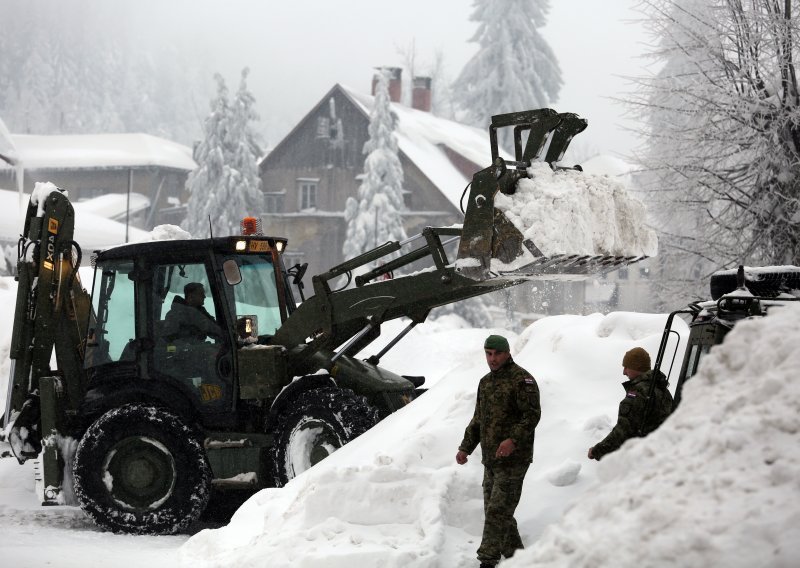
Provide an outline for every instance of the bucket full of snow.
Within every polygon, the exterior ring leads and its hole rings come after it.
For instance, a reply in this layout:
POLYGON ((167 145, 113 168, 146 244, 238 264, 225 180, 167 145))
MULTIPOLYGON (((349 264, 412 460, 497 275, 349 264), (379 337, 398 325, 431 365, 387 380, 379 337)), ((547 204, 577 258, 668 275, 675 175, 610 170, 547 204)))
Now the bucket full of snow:
POLYGON ((576 169, 556 168, 545 162, 536 162, 525 168, 508 168, 501 158, 491 166, 477 173, 473 178, 456 265, 457 270, 466 276, 480 280, 491 278, 560 279, 574 280, 608 272, 655 255, 657 251, 657 239, 654 231, 646 226, 646 211, 644 205, 629 193, 623 184, 607 176, 590 175, 576 169))

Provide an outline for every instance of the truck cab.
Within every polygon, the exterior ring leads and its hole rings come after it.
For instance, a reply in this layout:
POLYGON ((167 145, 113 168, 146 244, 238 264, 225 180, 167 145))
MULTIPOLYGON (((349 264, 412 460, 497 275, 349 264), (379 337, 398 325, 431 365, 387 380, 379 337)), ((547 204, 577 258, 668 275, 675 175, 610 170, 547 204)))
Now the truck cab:
POLYGON ((249 236, 186 241, 166 241, 127 245, 104 251, 97 256, 92 298, 95 321, 87 347, 85 361, 90 398, 109 401, 114 399, 112 392, 141 390, 149 396, 176 401, 201 418, 203 425, 209 428, 235 428, 237 420, 235 412, 242 399, 275 397, 289 379, 286 374, 258 371, 279 365, 281 347, 266 344, 296 307, 291 288, 286 281, 280 252, 286 244, 282 239, 249 236), (194 289, 203 296, 198 306, 188 299, 186 291, 194 289))

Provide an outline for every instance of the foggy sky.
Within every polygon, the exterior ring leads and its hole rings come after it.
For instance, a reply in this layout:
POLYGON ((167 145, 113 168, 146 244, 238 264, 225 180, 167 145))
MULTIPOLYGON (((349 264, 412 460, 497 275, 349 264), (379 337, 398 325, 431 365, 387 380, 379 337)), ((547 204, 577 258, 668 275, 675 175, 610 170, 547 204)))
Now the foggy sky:
MULTIPOLYGON (((473 10, 472 0, 282 0, 231 0, 225 3, 213 0, 130 0, 116 3, 117 19, 105 27, 127 26, 135 28, 136 41, 151 45, 167 45, 187 54, 208 71, 208 91, 192 93, 200 121, 214 87, 212 73, 221 72, 232 93, 238 85, 240 69, 250 67, 249 85, 256 98, 261 121, 257 128, 269 146, 274 146, 319 100, 337 82, 368 93, 374 66, 404 66, 403 51, 415 50, 417 74, 427 74, 438 50, 443 56, 447 81, 451 83, 479 46, 469 41, 477 26, 468 19, 473 10)), ((607 98, 621 95, 626 83, 618 76, 643 74, 636 59, 643 36, 641 27, 623 21, 638 16, 628 8, 636 1, 559 0, 551 2, 547 28, 543 32, 560 62, 564 84, 559 98, 550 105, 560 112, 575 112, 589 120, 589 128, 572 143, 584 147, 584 153, 606 152, 628 154, 637 141, 619 126, 624 109, 607 98)), ((89 18, 75 16, 84 23, 89 18)))

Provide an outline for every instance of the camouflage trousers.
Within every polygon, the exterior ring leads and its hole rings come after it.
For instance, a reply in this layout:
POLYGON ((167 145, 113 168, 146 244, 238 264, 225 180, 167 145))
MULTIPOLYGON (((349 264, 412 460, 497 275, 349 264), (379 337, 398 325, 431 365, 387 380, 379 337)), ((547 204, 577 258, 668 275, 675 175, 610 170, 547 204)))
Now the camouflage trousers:
POLYGON ((524 548, 522 543, 513 514, 520 500, 524 478, 530 464, 484 465, 483 485, 485 520, 481 544, 477 551, 478 560, 483 563, 496 564, 501 559, 501 555, 507 558, 511 557, 516 550, 524 548))

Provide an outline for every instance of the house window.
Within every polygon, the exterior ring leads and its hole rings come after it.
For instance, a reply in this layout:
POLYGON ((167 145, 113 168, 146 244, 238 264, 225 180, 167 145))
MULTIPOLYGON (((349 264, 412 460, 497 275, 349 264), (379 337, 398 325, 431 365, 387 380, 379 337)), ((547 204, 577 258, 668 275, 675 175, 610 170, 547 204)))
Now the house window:
POLYGON ((284 210, 284 204, 285 190, 278 192, 265 192, 264 196, 265 200, 265 213, 282 213, 284 210))
POLYGON ((298 179, 299 207, 300 210, 314 209, 317 205, 317 195, 318 179, 298 179))
POLYGON ((646 267, 640 267, 640 278, 649 278, 650 273, 650 269, 646 267))
POLYGON ((617 276, 618 275, 618 280, 627 280, 629 276, 629 274, 628 267, 623 267, 618 270, 617 276))

